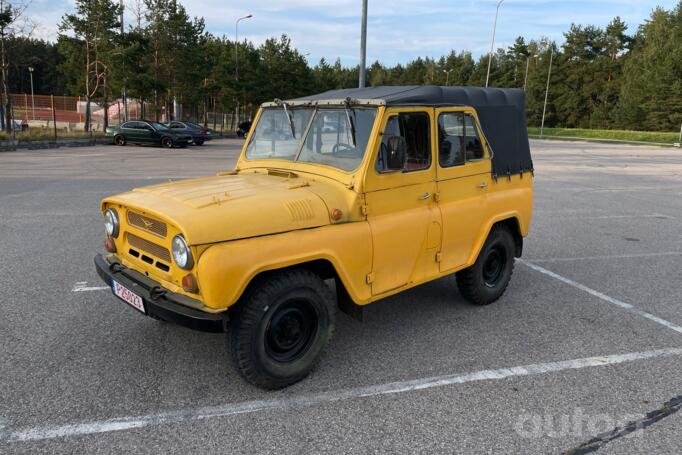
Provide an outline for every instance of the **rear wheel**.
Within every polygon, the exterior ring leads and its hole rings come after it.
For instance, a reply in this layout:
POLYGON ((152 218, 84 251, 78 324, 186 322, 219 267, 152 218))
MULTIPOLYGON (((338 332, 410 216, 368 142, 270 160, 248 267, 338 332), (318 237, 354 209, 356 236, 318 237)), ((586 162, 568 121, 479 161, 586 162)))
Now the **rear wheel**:
POLYGON ((164 137, 161 142, 162 146, 166 148, 172 148, 174 144, 172 139, 168 137, 164 137))
POLYGON ((300 381, 310 373, 319 361, 326 346, 333 334, 336 308, 331 290, 317 275, 306 270, 290 270, 273 275, 262 281, 248 294, 235 310, 230 332, 232 357, 238 370, 247 381, 257 386, 268 389, 279 389, 300 381))
POLYGON ((503 227, 497 226, 492 230, 481 251, 477 260, 474 265, 457 273, 456 277, 459 290, 464 297, 472 303, 479 305, 487 305, 499 299, 506 289, 513 273, 514 261, 515 241, 509 230, 503 227))
POLYGON ((116 135, 114 139, 116 145, 123 146, 126 144, 126 140, 124 136, 122 135, 116 135))

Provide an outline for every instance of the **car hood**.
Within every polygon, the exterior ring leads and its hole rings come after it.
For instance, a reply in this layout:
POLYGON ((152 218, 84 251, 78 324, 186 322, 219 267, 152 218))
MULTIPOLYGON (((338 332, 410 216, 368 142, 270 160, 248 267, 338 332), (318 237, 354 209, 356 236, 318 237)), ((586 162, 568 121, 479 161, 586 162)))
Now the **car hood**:
POLYGON ((190 244, 198 245, 322 226, 330 223, 329 211, 323 199, 310 189, 310 183, 302 179, 254 173, 248 174, 243 173, 236 175, 225 175, 172 182, 139 188, 104 200, 105 205, 115 204, 161 218, 175 225, 186 237, 190 244))

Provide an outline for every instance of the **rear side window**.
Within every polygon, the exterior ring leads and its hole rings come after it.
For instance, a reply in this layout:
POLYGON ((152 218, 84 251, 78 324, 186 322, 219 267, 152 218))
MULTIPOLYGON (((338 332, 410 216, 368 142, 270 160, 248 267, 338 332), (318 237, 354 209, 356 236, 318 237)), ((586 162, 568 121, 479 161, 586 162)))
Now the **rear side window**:
POLYGON ((121 125, 121 128, 130 129, 135 129, 137 125, 138 122, 136 122, 130 121, 132 122, 127 122, 121 125))
MULTIPOLYGON (((395 141, 396 136, 404 139, 405 153, 405 157, 403 167, 403 172, 427 169, 431 166, 430 125, 429 114, 421 112, 414 113, 403 113, 390 117, 387 122, 382 138, 382 147, 388 147, 390 141, 395 141)), ((387 171, 386 166, 379 155, 376 166, 377 171, 381 173, 387 171)))
POLYGON ((469 114, 458 112, 444 113, 439 116, 438 125, 439 161, 441 167, 450 167, 464 164, 468 161, 483 159, 484 153, 483 148, 474 118, 469 114))

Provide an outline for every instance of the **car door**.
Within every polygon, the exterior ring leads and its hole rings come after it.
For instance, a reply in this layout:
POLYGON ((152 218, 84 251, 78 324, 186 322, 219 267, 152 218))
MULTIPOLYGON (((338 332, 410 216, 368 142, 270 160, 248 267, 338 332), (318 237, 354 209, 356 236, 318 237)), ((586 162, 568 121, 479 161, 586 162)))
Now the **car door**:
POLYGON ((127 142, 134 143, 138 142, 138 138, 136 126, 137 122, 133 121, 129 121, 122 124, 120 130, 120 134, 124 136, 127 142))
POLYGON ((386 109, 382 121, 380 138, 373 151, 373 165, 367 171, 365 181, 366 216, 371 229, 373 245, 373 257, 372 272, 368 278, 374 295, 379 295, 434 276, 439 272, 436 259, 441 237, 440 212, 435 201, 436 177, 432 136, 433 126, 433 109, 418 108, 386 109), (404 158, 396 165, 387 158, 387 150, 398 150, 400 146, 405 148, 404 158))
POLYGON ((147 143, 153 143, 158 142, 158 137, 159 135, 148 122, 138 122, 138 133, 140 138, 140 142, 147 143))
POLYGON ((443 234, 440 258, 440 271, 443 272, 459 268, 474 261, 481 239, 485 236, 486 222, 487 192, 492 183, 491 170, 491 155, 483 136, 474 110, 469 108, 441 108, 436 110, 437 146, 438 150, 437 177, 438 204, 442 217, 443 234))

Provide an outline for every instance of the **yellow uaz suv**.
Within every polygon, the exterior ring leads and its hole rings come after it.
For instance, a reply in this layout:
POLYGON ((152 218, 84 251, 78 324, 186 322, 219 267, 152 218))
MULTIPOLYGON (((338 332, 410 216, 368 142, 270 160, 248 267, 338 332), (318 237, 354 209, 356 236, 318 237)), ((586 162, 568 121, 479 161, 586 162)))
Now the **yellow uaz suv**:
POLYGON ((203 330, 229 332, 235 366, 249 382, 265 388, 281 388, 303 379, 315 366, 332 335, 337 308, 361 320, 364 305, 446 275, 455 274, 460 293, 474 304, 487 305, 500 297, 510 281, 515 257, 520 257, 531 219, 533 170, 525 122, 524 95, 522 90, 421 86, 337 90, 299 99, 266 103, 261 107, 234 170, 214 176, 144 187, 102 200, 106 232, 105 247, 109 254, 95 257, 96 269, 113 293, 145 315, 203 330))

